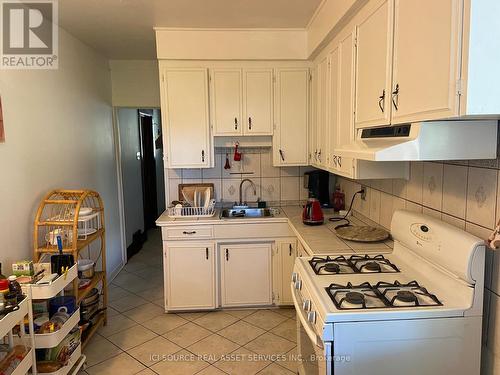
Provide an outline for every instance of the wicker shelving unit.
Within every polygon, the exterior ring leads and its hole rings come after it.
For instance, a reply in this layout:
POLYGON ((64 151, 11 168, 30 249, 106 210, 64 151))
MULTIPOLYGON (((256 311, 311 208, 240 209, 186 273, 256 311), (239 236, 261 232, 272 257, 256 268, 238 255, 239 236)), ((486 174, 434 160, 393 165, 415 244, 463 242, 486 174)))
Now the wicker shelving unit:
POLYGON ((34 224, 34 261, 37 262, 43 254, 57 254, 56 236, 61 236, 64 254, 73 254, 75 261, 81 259, 83 254, 95 261, 97 270, 89 285, 82 289, 78 289, 78 279, 73 280, 73 291, 78 304, 95 288, 100 288, 102 312, 93 319, 94 324, 82 334, 82 347, 84 348, 92 336, 100 326, 107 324, 107 313, 106 313, 108 294, 106 276, 106 251, 104 217, 104 207, 101 197, 97 192, 90 190, 52 190, 42 200, 37 211, 34 224), (90 209, 91 213, 80 215, 81 209, 90 209))

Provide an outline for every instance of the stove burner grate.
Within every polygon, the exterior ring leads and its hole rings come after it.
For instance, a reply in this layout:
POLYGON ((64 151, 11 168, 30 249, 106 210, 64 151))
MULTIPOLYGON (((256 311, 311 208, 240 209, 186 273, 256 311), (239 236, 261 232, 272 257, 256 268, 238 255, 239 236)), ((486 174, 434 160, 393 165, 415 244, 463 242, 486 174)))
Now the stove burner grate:
POLYGON ((368 256, 370 255, 353 255, 348 258, 344 256, 330 257, 332 256, 320 257, 314 257, 308 261, 312 268, 317 275, 334 274, 338 274, 375 273, 389 273, 400 272, 400 270, 392 263, 382 255, 368 256))

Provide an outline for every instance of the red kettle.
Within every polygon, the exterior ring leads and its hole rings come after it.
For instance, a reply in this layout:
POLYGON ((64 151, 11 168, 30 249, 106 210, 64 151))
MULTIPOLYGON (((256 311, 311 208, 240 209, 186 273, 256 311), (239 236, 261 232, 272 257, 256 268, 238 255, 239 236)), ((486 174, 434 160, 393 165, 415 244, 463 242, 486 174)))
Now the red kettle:
POLYGON ((302 214, 303 223, 307 225, 320 225, 324 223, 324 217, 319 200, 315 198, 309 198, 307 201, 302 214))

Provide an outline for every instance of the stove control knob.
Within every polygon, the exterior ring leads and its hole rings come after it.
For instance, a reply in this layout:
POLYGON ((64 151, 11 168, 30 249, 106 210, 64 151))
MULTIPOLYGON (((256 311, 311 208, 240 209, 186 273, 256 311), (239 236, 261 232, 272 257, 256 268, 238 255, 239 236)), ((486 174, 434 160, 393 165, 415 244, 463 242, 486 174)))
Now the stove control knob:
POLYGON ((302 282, 301 280, 297 280, 295 283, 295 289, 300 290, 302 286, 302 282))
POLYGON ((316 312, 314 311, 309 311, 307 315, 307 318, 309 322, 315 324, 316 320, 316 312))
POLYGON ((292 275, 292 282, 295 283, 298 279, 298 274, 295 272, 293 272, 292 275))
POLYGON ((309 300, 304 300, 303 303, 303 310, 305 311, 309 311, 311 308, 311 301, 309 300))

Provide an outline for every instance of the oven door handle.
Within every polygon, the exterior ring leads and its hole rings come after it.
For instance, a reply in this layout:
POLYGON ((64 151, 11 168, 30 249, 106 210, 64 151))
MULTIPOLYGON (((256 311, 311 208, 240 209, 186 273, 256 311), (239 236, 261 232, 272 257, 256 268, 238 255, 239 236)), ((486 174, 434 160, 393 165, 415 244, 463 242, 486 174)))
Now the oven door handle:
POLYGON ((316 333, 308 321, 302 308, 302 300, 298 293, 297 289, 294 287, 294 283, 291 283, 292 296, 293 298, 295 309, 302 326, 309 337, 313 344, 322 349, 324 348, 322 340, 316 333))

